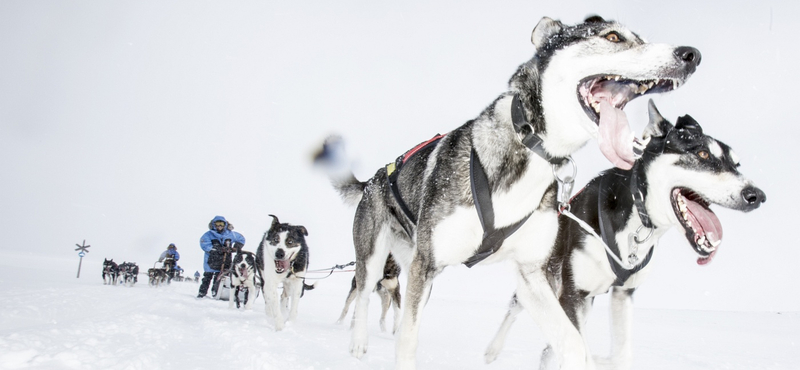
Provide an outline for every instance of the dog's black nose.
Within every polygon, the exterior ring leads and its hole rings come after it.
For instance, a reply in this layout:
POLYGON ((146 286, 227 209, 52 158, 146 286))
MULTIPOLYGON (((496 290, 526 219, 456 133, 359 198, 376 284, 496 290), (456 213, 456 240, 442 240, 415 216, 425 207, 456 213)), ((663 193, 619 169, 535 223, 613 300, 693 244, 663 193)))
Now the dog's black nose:
POLYGON ((753 209, 757 208, 766 201, 766 196, 764 192, 760 189, 756 187, 752 186, 747 186, 742 192, 742 197, 745 202, 753 209))
POLYGON ((693 69, 700 65, 701 59, 701 54, 699 50, 693 47, 686 46, 682 46, 674 49, 674 55, 680 60, 688 64, 693 69))
POLYGON ((278 249, 275 253, 275 258, 278 259, 282 259, 285 257, 285 253, 283 249, 278 249))

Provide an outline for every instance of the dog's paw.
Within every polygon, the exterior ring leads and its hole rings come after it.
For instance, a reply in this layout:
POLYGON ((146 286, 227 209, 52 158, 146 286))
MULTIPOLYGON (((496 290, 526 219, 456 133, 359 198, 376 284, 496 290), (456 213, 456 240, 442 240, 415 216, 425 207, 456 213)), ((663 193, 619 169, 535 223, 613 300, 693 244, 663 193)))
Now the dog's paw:
POLYGON ((361 359, 367 351, 367 343, 365 342, 352 342, 350 346, 350 352, 352 356, 358 359, 361 359))
POLYGON ((593 356, 594 368, 597 370, 613 370, 617 368, 614 363, 611 359, 607 357, 593 356))
POLYGON ((495 346, 490 346, 486 351, 484 355, 484 359, 486 364, 489 364, 496 360, 499 354, 499 349, 495 348, 493 347, 495 346))

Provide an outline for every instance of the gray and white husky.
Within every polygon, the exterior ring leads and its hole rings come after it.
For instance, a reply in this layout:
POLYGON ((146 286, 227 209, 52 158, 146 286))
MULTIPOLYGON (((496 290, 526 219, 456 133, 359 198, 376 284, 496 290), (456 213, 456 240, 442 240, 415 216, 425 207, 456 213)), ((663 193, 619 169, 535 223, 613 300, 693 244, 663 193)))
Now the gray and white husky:
MULTIPOLYGON (((644 94, 670 91, 683 85, 700 63, 700 53, 696 48, 649 43, 619 23, 594 16, 577 25, 570 25, 545 17, 534 28, 531 39, 536 51, 532 59, 520 66, 509 81, 509 90, 493 101, 480 115, 427 145, 418 146, 379 171, 366 182, 358 181, 351 172, 332 181, 346 201, 358 204, 353 227, 356 261, 357 299, 352 323, 351 354, 360 359, 367 351, 367 310, 370 293, 382 276, 384 262, 390 252, 408 272, 404 309, 396 343, 397 369, 414 369, 421 312, 430 294, 433 279, 447 266, 465 263, 470 266, 482 261, 489 263, 509 259, 517 263, 520 279, 525 280, 540 269, 549 251, 535 245, 550 245, 558 230, 556 211, 551 200, 555 196, 554 170, 564 164, 566 158, 594 137, 598 137, 602 151, 614 165, 629 168, 644 146, 630 131, 622 109, 631 100, 644 94), (532 226, 525 235, 515 232, 526 220, 532 226)), ((317 159, 326 160, 325 149, 317 159)))
POLYGON ((541 299, 527 300, 523 303, 515 296, 500 328, 484 354, 487 363, 494 361, 501 351, 506 336, 517 315, 527 306, 533 309, 542 320, 549 345, 542 354, 540 369, 557 368, 554 363, 585 355, 589 369, 593 360, 586 349, 558 345, 578 342, 594 297, 611 291, 612 352, 610 358, 596 361, 602 368, 629 369, 632 361, 631 339, 632 295, 650 271, 649 263, 659 238, 672 227, 680 227, 698 255, 697 264, 708 264, 717 252, 723 235, 721 223, 708 206, 712 204, 746 212, 756 209, 767 199, 764 193, 738 171, 739 160, 730 147, 703 133, 699 124, 688 115, 679 118, 674 126, 661 115, 650 100, 650 122, 643 135, 649 142, 642 156, 630 170, 611 169, 591 180, 584 189, 570 200, 559 219, 558 235, 549 251, 546 265, 539 273, 546 273, 550 291, 543 293, 541 299))

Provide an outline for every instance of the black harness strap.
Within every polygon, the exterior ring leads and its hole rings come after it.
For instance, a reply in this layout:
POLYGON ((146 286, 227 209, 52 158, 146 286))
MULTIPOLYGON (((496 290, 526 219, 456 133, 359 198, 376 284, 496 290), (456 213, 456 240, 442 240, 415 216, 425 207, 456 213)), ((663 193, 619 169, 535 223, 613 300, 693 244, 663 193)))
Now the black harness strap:
POLYGON ((487 176, 473 147, 470 158, 470 171, 471 189, 473 194, 473 198, 483 230, 484 230, 482 242, 475 254, 463 263, 468 267, 472 267, 497 251, 502 245, 504 241, 521 227, 533 213, 529 214, 519 221, 511 225, 498 229, 495 228, 494 221, 494 215, 491 197, 491 192, 487 176))
MULTIPOLYGON (((606 188, 605 184, 607 177, 603 177, 599 185, 598 194, 598 212, 599 226, 602 238, 612 251, 615 251, 619 258, 623 260, 620 250, 616 243, 615 236, 616 234, 606 212, 603 212, 603 199, 602 195, 604 190, 613 191, 616 189, 606 188)), ((634 268, 629 270, 622 268, 607 252, 606 255, 612 270, 616 276, 613 286, 623 286, 628 279, 634 274, 642 270, 649 262, 653 254, 655 248, 651 248, 649 252, 641 262, 634 268)), ((646 213, 643 213, 644 209, 643 200, 641 202, 641 209, 639 204, 636 205, 637 210, 640 214, 640 218, 644 224, 646 218, 650 226, 644 226, 648 227, 652 226, 646 213)), ((637 187, 633 193, 636 199, 635 193, 641 195, 637 187)))
MULTIPOLYGON (((427 141, 419 144, 402 155, 398 157, 395 161, 386 166, 388 180, 388 184, 395 200, 400 208, 409 220, 415 225, 417 224, 417 217, 410 209, 407 204, 403 201, 398 184, 398 179, 401 169, 406 161, 416 153, 430 146, 436 146, 444 135, 437 134, 437 135, 427 141)), ((411 236, 409 230, 405 231, 411 236)))
MULTIPOLYGON (((480 246, 473 256, 467 259, 464 263, 467 267, 471 267, 498 251, 505 240, 520 228, 531 216, 532 212, 514 224, 499 229, 495 229, 494 214, 491 197, 491 190, 487 176, 473 145, 470 157, 470 179, 473 198, 484 233, 482 241, 480 246)), ((552 157, 543 147, 543 139, 534 131, 532 126, 527 120, 519 94, 515 94, 512 101, 511 110, 512 121, 516 133, 522 135, 522 143, 533 152, 550 163, 559 166, 564 163, 565 158, 552 157)))

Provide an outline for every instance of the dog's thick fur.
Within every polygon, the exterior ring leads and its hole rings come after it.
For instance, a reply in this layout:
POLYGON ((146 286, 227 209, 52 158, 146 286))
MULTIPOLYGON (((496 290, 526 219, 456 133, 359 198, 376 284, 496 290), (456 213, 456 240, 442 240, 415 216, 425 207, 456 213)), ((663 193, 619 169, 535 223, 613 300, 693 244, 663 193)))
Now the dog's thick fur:
POLYGON ((244 290, 245 310, 251 309, 252 303, 255 299, 256 289, 256 281, 261 279, 256 276, 256 255, 251 252, 239 250, 233 260, 230 274, 231 284, 231 295, 229 298, 229 308, 233 308, 235 303, 236 308, 240 308, 241 303, 239 296, 240 291, 244 290))
MULTIPOLYGON (((385 323, 387 313, 390 307, 394 307, 394 320, 392 333, 395 333, 400 323, 400 317, 401 297, 399 279, 400 267, 390 253, 386 260, 382 277, 375 286, 375 290, 378 294, 381 300, 382 310, 380 320, 380 325, 381 331, 386 332, 386 327, 385 323)), ((337 323, 342 323, 348 312, 350 305, 356 297, 356 290, 357 286, 356 279, 354 276, 351 283, 351 287, 349 292, 343 309, 337 323)))
MULTIPOLYGON (((334 184, 346 201, 359 202, 354 221, 353 234, 356 253, 357 298, 352 325, 351 354, 359 359, 367 350, 366 318, 369 295, 380 278, 389 251, 404 267, 409 266, 403 314, 396 344, 397 369, 414 369, 421 311, 430 294, 433 280, 446 266, 461 264, 474 255, 482 243, 484 231, 473 200, 469 171, 471 152, 477 156, 488 180, 496 229, 511 226, 529 216, 525 233, 518 231, 506 239, 502 248, 484 261, 488 263, 509 259, 514 260, 520 281, 520 300, 547 292, 529 279, 538 277, 549 251, 531 246, 550 246, 558 230, 555 206, 555 187, 552 164, 525 146, 521 140, 527 129, 517 132, 512 122, 512 101, 518 95, 529 127, 542 139, 542 147, 550 157, 561 158, 568 156, 598 134, 600 119, 595 107, 602 98, 621 110, 629 100, 644 93, 667 91, 681 86, 695 70, 700 60, 699 52, 693 48, 648 43, 618 23, 593 16, 579 25, 569 26, 545 17, 537 24, 530 38, 537 51, 531 60, 521 65, 510 79, 508 92, 502 94, 476 118, 446 134, 436 146, 420 150, 406 161, 397 181, 402 198, 417 220, 414 224, 403 212, 389 189, 386 169, 382 168, 368 181, 360 182, 351 174, 334 180, 334 184)), ((565 368, 582 368, 585 360, 581 359, 565 364, 565 368)))
MULTIPOLYGON (((650 101, 650 123, 644 132, 651 139, 639 163, 630 171, 615 169, 606 171, 592 181, 570 201, 571 212, 592 227, 597 235, 601 235, 600 211, 611 224, 606 227, 616 244, 609 245, 624 262, 632 252, 641 262, 657 244, 660 237, 672 227, 682 227, 690 244, 699 255, 698 264, 707 264, 716 252, 723 235, 718 220, 708 207, 711 203, 746 212, 758 208, 767 196, 738 171, 739 160, 730 147, 704 134, 701 127, 689 116, 680 117, 674 126, 662 117, 650 101), (647 239, 647 228, 636 233, 643 223, 632 197, 632 178, 635 187, 643 190, 644 217, 652 219, 653 234, 647 239), (632 234, 636 234, 641 242, 633 246, 632 234)), ((555 293, 548 300, 560 302, 560 307, 544 304, 530 307, 553 326, 561 326, 548 338, 549 343, 558 343, 571 336, 580 336, 594 296, 611 291, 612 352, 610 358, 597 359, 598 368, 629 369, 632 361, 631 341, 632 296, 651 269, 649 264, 618 283, 601 241, 582 228, 577 222, 562 214, 559 218, 559 233, 547 259, 546 273, 555 293)), ((510 327, 525 305, 520 303, 515 296, 512 300, 509 311, 485 354, 486 361, 491 362, 498 356, 510 327)), ((555 346, 546 348, 542 355, 540 369, 551 369, 552 361, 581 355, 580 351, 568 351, 555 346)), ((587 355, 587 363, 593 359, 587 355)))
POLYGON ((104 258, 103 268, 102 275, 104 281, 104 285, 116 285, 119 274, 119 267, 117 263, 113 262, 113 258, 109 260, 104 258))
POLYGON ((282 330, 285 326, 286 321, 295 321, 297 316, 299 300, 307 287, 304 282, 309 260, 309 249, 304 238, 309 234, 304 226, 281 223, 275 215, 269 215, 274 218, 271 226, 262 238, 256 253, 256 266, 263 280, 262 292, 266 306, 266 314, 274 323, 276 331, 282 330), (283 290, 279 299, 278 290, 280 284, 282 284, 283 290), (282 311, 288 307, 288 318, 284 319, 287 313, 282 311))

